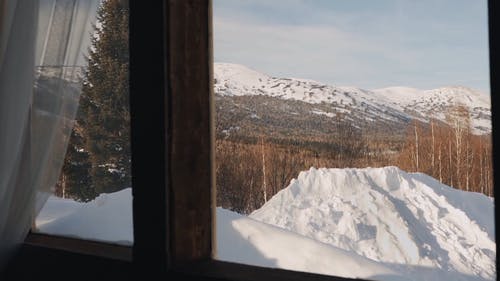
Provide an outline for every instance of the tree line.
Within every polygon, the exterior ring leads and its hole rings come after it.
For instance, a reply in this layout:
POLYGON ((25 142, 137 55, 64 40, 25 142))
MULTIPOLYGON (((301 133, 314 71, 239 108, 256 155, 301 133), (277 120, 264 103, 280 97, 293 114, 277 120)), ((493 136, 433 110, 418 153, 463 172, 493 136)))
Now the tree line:
POLYGON ((273 196, 288 185, 292 179, 297 177, 300 172, 315 167, 337 167, 341 168, 358 166, 366 162, 366 144, 362 138, 346 138, 341 141, 323 143, 316 141, 309 142, 305 141, 296 141, 292 143, 285 143, 261 136, 262 137, 243 140, 231 140, 217 139, 215 147, 215 162, 217 205, 240 213, 247 214, 259 208, 273 196))
POLYGON ((433 119, 428 122, 414 121, 408 125, 405 138, 396 140, 396 144, 385 139, 391 135, 382 138, 378 136, 364 135, 350 127, 341 128, 343 133, 326 140, 294 141, 284 141, 263 136, 246 139, 216 139, 216 168, 217 205, 242 213, 247 214, 260 207, 275 194, 289 185, 291 179, 296 178, 300 172, 313 167, 341 168, 352 167, 377 167, 394 165, 409 172, 421 172, 431 176, 443 183, 458 189, 482 193, 493 197, 492 134, 478 135, 472 133, 470 114, 464 106, 456 105, 447 112, 447 123, 433 119))
POLYGON ((458 189, 482 193, 489 196, 493 196, 492 142, 491 134, 477 135, 472 132, 470 113, 464 105, 454 105, 446 114, 447 124, 431 119, 429 123, 422 123, 416 120, 408 127, 406 141, 395 164, 405 170, 413 172, 420 172, 430 175, 445 184, 458 189))

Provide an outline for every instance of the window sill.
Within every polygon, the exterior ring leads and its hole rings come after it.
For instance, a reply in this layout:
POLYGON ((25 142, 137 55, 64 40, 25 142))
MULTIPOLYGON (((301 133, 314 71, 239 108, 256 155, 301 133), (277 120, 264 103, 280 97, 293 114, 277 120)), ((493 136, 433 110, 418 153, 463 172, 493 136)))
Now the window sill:
POLYGON ((201 277, 227 280, 244 281, 253 281, 257 280, 264 281, 278 280, 299 281, 305 280, 310 281, 342 281, 361 280, 359 279, 353 279, 334 276, 329 276, 311 273, 287 270, 276 268, 268 268, 229 262, 214 260, 207 260, 209 261, 190 262, 183 265, 178 263, 172 270, 183 275, 195 277, 201 277))
POLYGON ((131 262, 132 260, 132 247, 106 243, 59 236, 37 233, 29 233, 25 241, 25 245, 61 250, 81 254, 89 255, 122 261, 131 262))

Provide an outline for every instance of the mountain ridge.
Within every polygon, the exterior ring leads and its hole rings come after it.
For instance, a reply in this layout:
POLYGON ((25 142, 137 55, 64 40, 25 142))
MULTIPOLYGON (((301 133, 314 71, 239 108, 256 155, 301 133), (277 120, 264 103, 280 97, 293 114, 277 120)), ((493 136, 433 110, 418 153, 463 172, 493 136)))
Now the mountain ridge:
POLYGON ((398 86, 372 90, 350 87, 330 85, 309 79, 291 78, 279 78, 268 75, 238 64, 226 63, 214 63, 214 91, 217 96, 222 98, 248 96, 265 96, 282 100, 303 102, 312 105, 322 105, 323 110, 310 110, 314 114, 332 118, 340 115, 359 119, 354 123, 355 127, 363 127, 360 121, 371 122, 379 120, 386 120, 385 125, 395 122, 402 123, 407 123, 415 119, 422 122, 429 122, 431 118, 448 124, 447 116, 454 106, 464 106, 470 114, 471 126, 474 134, 486 134, 491 132, 491 112, 490 97, 476 90, 462 86, 451 86, 428 90, 422 90, 414 88, 398 86))

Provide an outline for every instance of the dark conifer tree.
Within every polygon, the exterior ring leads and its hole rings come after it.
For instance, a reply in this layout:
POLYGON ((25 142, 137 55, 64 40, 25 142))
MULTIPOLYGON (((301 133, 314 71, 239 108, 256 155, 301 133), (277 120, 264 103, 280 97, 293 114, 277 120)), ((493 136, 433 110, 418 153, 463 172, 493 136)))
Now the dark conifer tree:
POLYGON ((92 200, 98 195, 93 187, 90 174, 91 172, 91 164, 89 158, 89 152, 84 149, 85 141, 82 132, 82 127, 76 122, 70 137, 70 142, 66 154, 65 161, 63 166, 60 180, 57 187, 56 195, 63 197, 68 197, 85 202, 92 200))
POLYGON ((83 118, 82 123, 86 137, 86 146, 90 154, 92 183, 97 193, 112 192, 128 187, 130 183, 130 124, 129 101, 129 60, 128 37, 128 18, 129 14, 127 1, 119 0, 104 0, 99 8, 97 17, 96 34, 92 39, 92 46, 89 52, 89 62, 82 92, 81 109, 83 118))
POLYGON ((113 192, 130 186, 131 175, 130 170, 130 142, 129 79, 128 19, 129 15, 128 1, 120 0, 103 0, 97 12, 97 21, 88 56, 88 66, 85 73, 76 126, 69 143, 68 153, 61 178, 72 184, 78 181, 73 176, 85 178, 83 174, 88 173, 90 184, 70 188, 71 196, 84 201, 90 200, 98 194, 113 192), (72 165, 68 162, 75 160, 82 161, 77 165, 72 165), (83 148, 84 154, 81 149, 76 149, 81 144, 83 148))

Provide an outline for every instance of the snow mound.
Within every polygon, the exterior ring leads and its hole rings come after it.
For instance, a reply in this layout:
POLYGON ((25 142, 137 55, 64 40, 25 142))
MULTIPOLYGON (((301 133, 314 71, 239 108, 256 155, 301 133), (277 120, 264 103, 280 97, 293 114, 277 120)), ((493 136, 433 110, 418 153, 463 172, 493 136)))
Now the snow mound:
POLYGON ((247 217, 221 208, 217 208, 217 259, 222 260, 272 268, 281 268, 343 277, 385 280, 409 280, 400 274, 386 266, 358 255, 353 252, 346 251, 301 235, 247 217))
POLYGON ((396 167, 349 169, 312 169, 304 172, 286 188, 279 192, 261 208, 253 212, 249 217, 285 229, 388 265, 397 270, 413 273, 406 275, 417 281, 424 276, 428 280, 437 280, 444 278, 458 280, 494 280, 496 276, 495 262, 496 250, 494 230, 494 207, 492 198, 476 193, 460 191, 447 186, 426 175, 418 173, 407 173, 396 167))
POLYGON ((37 231, 48 234, 75 237, 92 240, 110 242, 123 245, 131 245, 133 240, 132 207, 132 201, 131 188, 129 188, 113 193, 100 195, 92 201, 85 203, 76 202, 70 199, 64 199, 53 196, 49 198, 47 202, 42 209, 36 220, 37 231))

